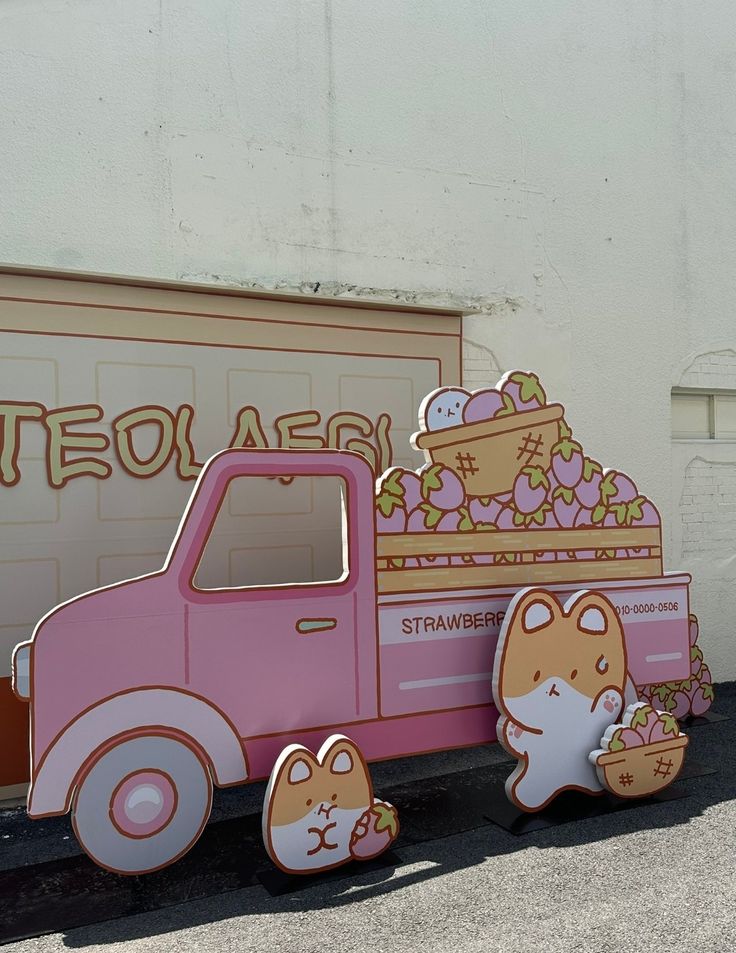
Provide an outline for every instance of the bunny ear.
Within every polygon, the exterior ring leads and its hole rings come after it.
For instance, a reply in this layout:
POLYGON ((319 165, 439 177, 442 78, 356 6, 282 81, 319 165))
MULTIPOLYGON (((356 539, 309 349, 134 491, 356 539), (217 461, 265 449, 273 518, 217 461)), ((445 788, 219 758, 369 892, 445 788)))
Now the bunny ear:
POLYGON ((544 590, 531 590, 526 595, 517 608, 523 631, 528 634, 534 633, 550 625, 559 614, 559 604, 552 594, 544 590))

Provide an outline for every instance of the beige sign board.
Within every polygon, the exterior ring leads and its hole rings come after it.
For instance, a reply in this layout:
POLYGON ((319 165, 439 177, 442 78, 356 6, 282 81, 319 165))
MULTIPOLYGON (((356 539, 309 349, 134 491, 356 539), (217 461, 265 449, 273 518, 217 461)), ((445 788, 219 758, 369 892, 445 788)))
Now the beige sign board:
MULTIPOLYGON (((436 386, 460 382, 461 322, 457 313, 250 294, 193 287, 4 270, 0 272, 0 723, 5 723, 0 786, 22 782, 26 747, 24 717, 9 685, 11 651, 48 609, 79 593, 160 567, 200 466, 214 452, 226 446, 349 447, 365 454, 379 473, 392 464, 415 468, 424 461, 408 444, 421 398, 436 386)), ((211 571, 232 581, 278 574, 288 581, 322 577, 341 556, 319 543, 329 538, 334 502, 314 481, 260 480, 228 501, 230 519, 218 547, 211 571)))

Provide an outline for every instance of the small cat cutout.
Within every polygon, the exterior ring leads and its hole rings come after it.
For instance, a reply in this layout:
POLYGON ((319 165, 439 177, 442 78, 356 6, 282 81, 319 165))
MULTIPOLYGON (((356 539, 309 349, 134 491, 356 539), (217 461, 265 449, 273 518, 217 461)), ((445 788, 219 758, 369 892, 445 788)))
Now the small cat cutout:
POLYGON ((497 730, 499 741, 519 762, 505 784, 508 798, 523 811, 539 811, 562 791, 570 789, 597 795, 604 789, 588 756, 610 724, 616 721, 623 709, 627 686, 627 662, 623 631, 614 606, 600 593, 589 591, 576 592, 562 607, 552 592, 537 588, 521 590, 513 599, 503 623, 495 656, 493 690, 495 703, 501 714, 497 730))
POLYGON ((323 744, 316 756, 304 746, 293 744, 282 750, 271 773, 265 796, 262 823, 263 840, 270 858, 284 873, 309 874, 329 870, 356 859, 372 859, 387 849, 397 836, 399 828, 397 813, 392 805, 374 798, 371 780, 367 765, 357 745, 344 735, 332 735, 323 744))

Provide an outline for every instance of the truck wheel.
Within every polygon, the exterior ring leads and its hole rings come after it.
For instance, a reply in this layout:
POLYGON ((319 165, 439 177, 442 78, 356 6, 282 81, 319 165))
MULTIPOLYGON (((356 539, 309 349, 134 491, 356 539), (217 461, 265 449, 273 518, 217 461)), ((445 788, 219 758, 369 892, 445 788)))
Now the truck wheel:
POLYGON ((209 772, 198 755, 183 742, 164 736, 144 736, 122 741, 101 755, 88 770, 78 787, 72 810, 73 827, 82 848, 99 865, 116 872, 127 874, 147 873, 165 866, 184 854, 197 840, 209 817, 212 799, 212 783, 209 772))

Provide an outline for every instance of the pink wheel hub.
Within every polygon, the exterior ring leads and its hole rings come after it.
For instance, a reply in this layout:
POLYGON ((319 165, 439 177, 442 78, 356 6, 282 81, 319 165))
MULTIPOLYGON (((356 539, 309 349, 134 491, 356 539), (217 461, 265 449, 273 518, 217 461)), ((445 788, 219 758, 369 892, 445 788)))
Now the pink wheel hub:
POLYGON ((136 771, 122 780, 113 793, 110 803, 110 818, 121 833, 130 837, 149 837, 163 829, 170 821, 176 810, 177 794, 173 781, 166 773, 156 770, 136 771))

